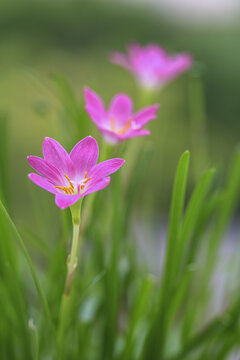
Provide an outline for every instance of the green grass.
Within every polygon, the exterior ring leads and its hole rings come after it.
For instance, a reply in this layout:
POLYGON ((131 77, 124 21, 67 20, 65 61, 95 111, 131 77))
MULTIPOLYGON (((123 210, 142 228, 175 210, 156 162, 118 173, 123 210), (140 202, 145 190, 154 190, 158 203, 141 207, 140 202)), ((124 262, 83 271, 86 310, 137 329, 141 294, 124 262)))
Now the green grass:
MULTIPOLYGON (((210 170, 203 174, 186 204, 185 196, 189 161, 189 151, 181 156, 177 169, 173 191, 166 248, 165 262, 161 275, 153 277, 139 261, 139 252, 131 230, 131 225, 126 222, 125 209, 128 198, 128 191, 123 191, 123 179, 124 171, 113 176, 113 182, 109 188, 99 193, 94 200, 90 220, 84 234, 84 247, 73 288, 67 324, 59 353, 56 332, 59 325, 59 309, 66 269, 67 243, 71 232, 68 214, 64 211, 66 218, 62 226, 63 217, 59 217, 59 221, 50 225, 55 228, 54 237, 47 229, 48 237, 39 239, 36 230, 31 229, 31 237, 26 230, 21 234, 10 217, 5 207, 1 203, 0 212, 1 277, 0 298, 2 303, 0 332, 1 352, 1 359, 36 359, 53 358, 110 359, 127 360, 164 359, 169 360, 192 359, 225 359, 227 355, 239 342, 237 335, 240 307, 239 296, 228 294, 230 298, 227 308, 216 318, 204 322, 209 317, 208 310, 212 274, 214 269, 216 254, 219 249, 223 235, 227 228, 239 200, 240 168, 240 153, 237 151, 226 180, 226 184, 219 187, 214 170, 210 170), (193 267, 198 262, 197 272, 193 267), (203 257, 203 247, 206 253, 203 257)), ((40 226, 45 227, 44 216, 50 215, 47 207, 40 226)), ((37 206, 37 202, 28 204, 31 207, 37 206)), ((152 240, 146 238, 150 247, 152 240)), ((135 195, 129 200, 134 203, 135 195)), ((131 210, 126 213, 131 217, 131 210)), ((130 189, 134 186, 128 183, 130 189)))

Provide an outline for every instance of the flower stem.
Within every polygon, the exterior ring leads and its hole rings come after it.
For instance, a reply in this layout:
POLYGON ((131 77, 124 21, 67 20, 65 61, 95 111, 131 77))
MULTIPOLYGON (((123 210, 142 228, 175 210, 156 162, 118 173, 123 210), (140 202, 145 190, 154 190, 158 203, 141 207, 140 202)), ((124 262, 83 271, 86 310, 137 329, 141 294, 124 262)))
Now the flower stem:
POLYGON ((150 105, 152 101, 155 101, 156 93, 156 91, 149 89, 145 89, 141 87, 139 87, 138 96, 138 100, 137 104, 139 108, 141 108, 150 105))
POLYGON ((102 144, 100 157, 100 161, 104 161, 108 159, 109 154, 114 151, 115 146, 111 144, 110 145, 107 141, 103 141, 102 144))
POLYGON ((82 199, 80 199, 77 203, 70 207, 72 216, 73 232, 73 236, 71 248, 71 251, 68 257, 67 264, 67 274, 65 284, 64 291, 61 302, 59 319, 58 336, 58 342, 61 353, 63 349, 63 340, 64 334, 67 324, 69 320, 69 315, 71 299, 71 293, 72 285, 78 263, 78 256, 79 240, 80 218, 82 199))

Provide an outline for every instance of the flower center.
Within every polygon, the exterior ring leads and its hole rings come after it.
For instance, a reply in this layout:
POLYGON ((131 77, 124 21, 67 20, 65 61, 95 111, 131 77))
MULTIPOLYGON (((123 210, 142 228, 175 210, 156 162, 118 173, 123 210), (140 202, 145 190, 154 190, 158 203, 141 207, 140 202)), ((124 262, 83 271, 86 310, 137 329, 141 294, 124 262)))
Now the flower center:
POLYGON ((64 175, 64 176, 67 180, 69 184, 69 186, 63 186, 65 187, 59 186, 55 186, 55 189, 58 189, 62 191, 67 195, 71 195, 76 194, 79 192, 83 192, 86 184, 91 178, 92 177, 87 177, 87 172, 85 172, 85 174, 84 178, 81 182, 77 187, 77 189, 76 190, 71 180, 70 179, 67 175, 64 175))
POLYGON ((128 119, 125 125, 121 129, 117 128, 116 123, 116 121, 114 117, 112 116, 110 116, 110 130, 114 132, 120 134, 118 135, 123 135, 131 128, 132 120, 131 118, 128 119))
POLYGON ((74 194, 74 186, 71 181, 69 177, 66 175, 63 176, 68 180, 69 184, 69 187, 54 186, 56 187, 54 188, 61 190, 65 192, 65 194, 70 195, 74 194))

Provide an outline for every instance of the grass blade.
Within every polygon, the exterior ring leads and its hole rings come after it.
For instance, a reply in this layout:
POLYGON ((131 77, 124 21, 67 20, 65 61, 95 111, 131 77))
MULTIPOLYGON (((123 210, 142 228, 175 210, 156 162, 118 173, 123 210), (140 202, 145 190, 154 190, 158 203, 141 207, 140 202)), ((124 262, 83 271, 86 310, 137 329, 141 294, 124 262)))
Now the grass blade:
POLYGON ((51 315, 45 295, 38 279, 33 266, 29 255, 22 238, 15 225, 13 222, 4 206, 0 199, 0 208, 1 212, 7 221, 14 234, 23 253, 29 268, 34 281, 36 287, 42 302, 44 310, 53 329, 54 329, 54 327, 51 315))
MULTIPOLYGON (((197 185, 191 197, 189 202, 184 216, 183 223, 181 231, 181 234, 178 246, 178 256, 179 262, 185 258, 184 253, 188 245, 189 239, 197 225, 198 219, 199 221, 199 216, 207 194, 212 183, 214 174, 215 174, 215 170, 211 169, 204 174, 197 185)), ((179 265, 179 270, 180 272, 180 263, 179 265)), ((177 270, 178 269, 178 265, 176 265, 177 270)))
POLYGON ((186 187, 189 159, 189 152, 185 151, 181 157, 178 164, 174 185, 171 207, 170 214, 169 228, 167 244, 166 257, 164 268, 162 284, 160 290, 159 302, 156 316, 146 340, 143 359, 148 359, 155 360, 162 359, 164 352, 166 336, 166 310, 169 304, 170 293, 173 285, 173 277, 175 273, 175 262, 178 255, 179 243, 179 238, 181 230, 182 216, 183 211, 186 187))

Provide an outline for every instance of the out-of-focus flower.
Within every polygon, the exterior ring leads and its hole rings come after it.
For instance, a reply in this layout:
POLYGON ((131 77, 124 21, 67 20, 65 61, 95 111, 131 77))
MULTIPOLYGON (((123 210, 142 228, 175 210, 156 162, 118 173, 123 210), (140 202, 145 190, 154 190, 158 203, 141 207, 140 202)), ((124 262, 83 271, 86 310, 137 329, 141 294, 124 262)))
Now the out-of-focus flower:
POLYGON ((89 136, 78 142, 69 154, 56 140, 49 138, 45 138, 43 144, 43 158, 35 156, 28 156, 28 160, 33 169, 37 171, 40 175, 33 173, 28 175, 31 181, 49 192, 54 194, 56 204, 59 208, 64 209, 76 203, 81 197, 100 190, 106 187, 110 183, 110 179, 109 175, 118 170, 125 162, 123 159, 116 158, 107 160, 97 164, 99 152, 98 145, 95 139, 89 136))
POLYGON ((149 121, 156 118, 156 113, 159 107, 158 105, 153 105, 145 108, 134 114, 133 109, 132 101, 130 97, 124 94, 117 94, 113 99, 108 110, 106 110, 101 99, 95 92, 88 88, 85 88, 84 92, 85 102, 85 108, 91 118, 95 123, 107 141, 111 143, 116 143, 132 137, 145 136, 150 134, 149 130, 143 128, 149 121))
POLYGON ((145 88, 152 89, 160 88, 182 73, 190 69, 193 62, 192 57, 186 53, 181 53, 171 56, 166 52, 166 50, 155 44, 149 44, 142 47, 138 44, 134 43, 129 45, 127 48, 127 55, 120 52, 113 52, 110 56, 110 61, 123 67, 132 73, 135 77, 138 83, 145 88))

